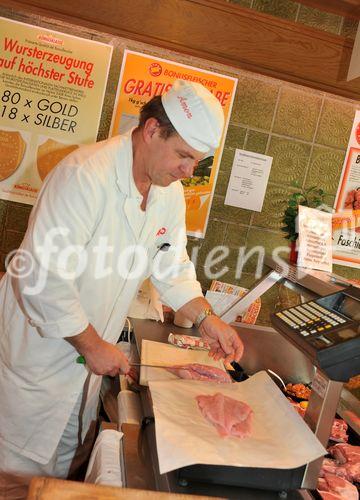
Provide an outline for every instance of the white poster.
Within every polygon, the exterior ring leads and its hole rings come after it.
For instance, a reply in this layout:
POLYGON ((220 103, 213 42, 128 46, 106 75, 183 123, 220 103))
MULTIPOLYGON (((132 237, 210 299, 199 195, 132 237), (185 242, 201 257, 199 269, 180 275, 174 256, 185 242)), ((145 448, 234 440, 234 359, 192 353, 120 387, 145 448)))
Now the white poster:
POLYGON ((225 199, 225 204, 249 210, 261 212, 266 191, 267 185, 272 163, 272 157, 244 150, 236 149, 235 156, 233 162, 231 174, 225 199))

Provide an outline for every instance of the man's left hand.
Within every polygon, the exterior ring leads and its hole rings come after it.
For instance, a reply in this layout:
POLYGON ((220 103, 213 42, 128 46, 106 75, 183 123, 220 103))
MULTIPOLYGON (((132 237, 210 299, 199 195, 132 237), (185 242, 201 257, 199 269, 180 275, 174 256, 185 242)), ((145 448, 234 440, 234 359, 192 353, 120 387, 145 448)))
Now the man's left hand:
POLYGON ((230 362, 234 361, 239 362, 242 356, 244 348, 242 342, 234 329, 215 315, 212 315, 205 318, 201 324, 199 329, 202 336, 210 345, 210 355, 216 360, 223 358, 225 362, 230 362))

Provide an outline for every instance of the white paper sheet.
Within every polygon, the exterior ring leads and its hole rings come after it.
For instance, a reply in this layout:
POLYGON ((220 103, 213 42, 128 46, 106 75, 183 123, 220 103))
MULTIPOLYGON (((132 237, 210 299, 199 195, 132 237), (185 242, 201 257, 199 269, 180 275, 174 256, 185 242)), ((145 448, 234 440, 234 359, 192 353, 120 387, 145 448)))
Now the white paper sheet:
POLYGON ((249 151, 236 149, 235 156, 233 162, 230 178, 225 199, 225 204, 250 210, 261 212, 265 195, 267 185, 272 163, 272 157, 249 151))
POLYGON ((299 245, 298 266, 330 272, 332 272, 332 214, 304 206, 299 206, 298 224, 299 228, 299 245))
POLYGON ((164 381, 153 381, 149 383, 153 404, 155 418, 157 451, 159 460, 160 474, 189 465, 198 464, 229 465, 243 467, 264 467, 281 469, 298 467, 326 454, 326 450, 317 439, 265 371, 261 371, 244 382, 231 384, 216 384, 204 382, 181 380, 168 382, 164 381), (218 392, 249 404, 254 412, 252 437, 242 439, 233 437, 221 438, 216 430, 202 415, 198 407, 195 397, 201 394, 214 394, 218 392))
MULTIPOLYGON (((141 350, 141 363, 146 364, 162 366, 177 365, 192 363, 198 363, 217 367, 224 370, 224 366, 221 360, 216 361, 208 355, 208 351, 200 351, 180 348, 173 345, 143 339, 141 350)), ((162 368, 154 368, 141 366, 140 373, 140 385, 148 385, 149 381, 156 380, 179 380, 177 376, 162 368)))

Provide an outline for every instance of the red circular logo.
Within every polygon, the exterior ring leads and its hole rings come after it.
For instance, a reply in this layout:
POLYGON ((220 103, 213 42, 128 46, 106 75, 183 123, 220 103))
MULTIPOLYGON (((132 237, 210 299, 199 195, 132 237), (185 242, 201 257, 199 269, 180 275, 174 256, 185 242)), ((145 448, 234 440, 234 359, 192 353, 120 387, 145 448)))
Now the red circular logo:
POLYGON ((162 72, 162 68, 160 64, 158 63, 152 63, 149 68, 149 71, 152 76, 160 76, 162 72))
POLYGON ((360 122, 359 122, 356 128, 355 133, 356 139, 358 144, 360 145, 360 122))

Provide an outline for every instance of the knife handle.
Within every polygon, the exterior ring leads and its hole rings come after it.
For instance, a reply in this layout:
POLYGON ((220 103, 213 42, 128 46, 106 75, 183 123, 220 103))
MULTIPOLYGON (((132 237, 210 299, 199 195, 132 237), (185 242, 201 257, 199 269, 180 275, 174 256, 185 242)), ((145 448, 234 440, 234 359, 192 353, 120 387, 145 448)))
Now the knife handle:
POLYGON ((76 363, 81 364, 86 364, 86 361, 84 356, 81 355, 77 357, 76 362, 76 363))

